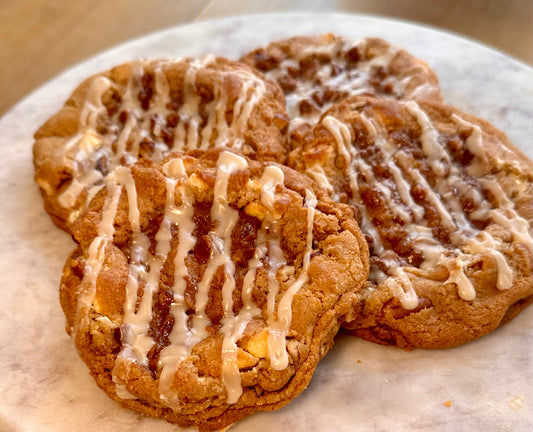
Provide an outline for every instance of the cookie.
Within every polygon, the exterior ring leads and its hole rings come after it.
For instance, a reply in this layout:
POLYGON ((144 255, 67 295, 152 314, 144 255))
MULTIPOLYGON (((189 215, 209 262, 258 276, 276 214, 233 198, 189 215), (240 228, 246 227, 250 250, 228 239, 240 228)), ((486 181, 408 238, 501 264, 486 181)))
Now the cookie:
POLYGON ((455 346, 483 336, 509 320, 530 303, 533 292, 532 261, 533 252, 532 227, 533 213, 532 162, 508 141, 504 134, 486 122, 445 104, 356 96, 334 106, 323 116, 302 147, 290 156, 288 164, 312 177, 326 188, 335 200, 352 204, 359 211, 359 223, 369 243, 371 266, 368 286, 360 293, 361 301, 354 306, 353 314, 343 326, 358 336, 375 342, 407 348, 442 348, 455 346))
POLYGON ((106 177, 104 186, 72 226, 73 237, 79 244, 66 263, 60 289, 61 304, 67 319, 67 330, 98 385, 115 401, 144 414, 165 419, 181 426, 196 426, 202 431, 219 430, 258 410, 273 410, 286 404, 305 389, 319 360, 329 351, 343 315, 349 313, 357 292, 365 285, 368 275, 368 247, 348 205, 336 204, 307 177, 277 163, 255 161, 228 150, 198 151, 171 154, 159 165, 145 158, 130 167, 119 166, 106 177))
POLYGON ((285 111, 283 94, 276 84, 265 81, 259 73, 245 65, 222 58, 207 56, 199 59, 136 61, 118 66, 108 71, 90 77, 77 88, 59 112, 49 119, 35 134, 34 155, 35 177, 43 196, 45 208, 58 226, 66 230, 86 204, 103 185, 106 175, 119 165, 129 166, 142 157, 159 161, 170 151, 228 147, 255 159, 282 161, 287 154, 284 134, 288 121, 285 111))
POLYGON ((283 90, 287 101, 287 110, 291 118, 291 135, 296 146, 305 133, 332 104, 340 102, 348 96, 366 94, 401 99, 426 99, 442 101, 437 76, 424 61, 417 59, 405 50, 378 38, 368 38, 353 40, 330 34, 313 36, 300 36, 272 43, 265 47, 259 48, 245 55, 241 60, 259 69, 268 78, 278 83, 283 90))

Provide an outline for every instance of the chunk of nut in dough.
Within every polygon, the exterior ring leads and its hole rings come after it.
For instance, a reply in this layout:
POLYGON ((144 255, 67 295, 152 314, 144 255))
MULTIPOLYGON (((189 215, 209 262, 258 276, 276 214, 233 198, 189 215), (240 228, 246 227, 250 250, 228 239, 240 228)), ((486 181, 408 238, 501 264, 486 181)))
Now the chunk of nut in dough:
POLYGON ((263 330, 260 332, 255 334, 250 338, 245 347, 247 351, 257 358, 266 358, 268 355, 268 330, 263 330))

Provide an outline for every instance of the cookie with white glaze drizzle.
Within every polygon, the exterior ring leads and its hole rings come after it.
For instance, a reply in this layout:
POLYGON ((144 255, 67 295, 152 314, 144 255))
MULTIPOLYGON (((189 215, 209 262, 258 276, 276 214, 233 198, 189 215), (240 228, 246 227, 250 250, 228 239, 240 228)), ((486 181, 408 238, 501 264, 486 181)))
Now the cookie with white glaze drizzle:
POLYGON ((43 196, 45 208, 58 226, 66 230, 91 198, 103 186, 106 175, 119 165, 129 166, 142 157, 159 161, 170 151, 230 147, 254 159, 282 161, 286 155, 284 133, 288 123, 285 111, 283 94, 275 83, 265 81, 259 73, 246 65, 213 56, 206 56, 199 59, 134 61, 88 78, 73 93, 60 111, 48 120, 35 134, 34 155, 35 177, 43 196))
POLYGON ((60 289, 61 304, 67 319, 67 329, 99 386, 111 397, 129 408, 185 426, 194 425, 202 431, 218 430, 258 410, 273 410, 286 404, 305 389, 320 358, 331 348, 342 315, 350 311, 358 290, 365 285, 368 275, 368 247, 348 205, 336 204, 308 178, 283 165, 252 160, 228 150, 171 154, 160 165, 145 159, 129 167, 119 166, 105 178, 105 184, 72 227, 73 238, 80 244, 67 261, 60 289))
POLYGON ((359 223, 370 245, 371 265, 368 287, 361 292, 361 301, 354 306, 353 316, 343 325, 356 335, 376 342, 408 348, 442 348, 454 346, 485 335, 513 317, 531 302, 533 291, 532 260, 533 170, 531 161, 510 143, 504 134, 486 122, 446 105, 424 101, 399 101, 368 97, 353 97, 333 107, 324 114, 302 147, 289 156, 289 164, 312 177, 326 188, 336 201, 350 203, 359 210, 359 223))
POLYGON ((442 101, 437 77, 426 62, 416 58, 404 49, 377 38, 365 38, 354 40, 334 34, 324 34, 312 36, 299 36, 275 42, 246 54, 240 60, 257 68, 268 78, 278 83, 283 90, 287 101, 287 110, 291 119, 290 132, 294 146, 298 146, 307 131, 332 104, 341 102, 345 97, 364 94, 397 99, 424 99, 436 101, 442 101))

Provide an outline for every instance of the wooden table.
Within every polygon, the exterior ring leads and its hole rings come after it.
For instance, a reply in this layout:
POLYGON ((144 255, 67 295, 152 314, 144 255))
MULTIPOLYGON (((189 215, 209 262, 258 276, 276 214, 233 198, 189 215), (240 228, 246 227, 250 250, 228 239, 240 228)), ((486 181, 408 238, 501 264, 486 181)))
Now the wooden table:
POLYGON ((23 0, 0 0, 0 95, 0 116, 21 98, 63 70, 82 60, 123 41, 165 28, 181 24, 232 15, 281 12, 309 11, 370 14, 403 19, 437 27, 469 37, 496 48, 528 64, 533 64, 533 2, 528 0, 283 0, 23 0))

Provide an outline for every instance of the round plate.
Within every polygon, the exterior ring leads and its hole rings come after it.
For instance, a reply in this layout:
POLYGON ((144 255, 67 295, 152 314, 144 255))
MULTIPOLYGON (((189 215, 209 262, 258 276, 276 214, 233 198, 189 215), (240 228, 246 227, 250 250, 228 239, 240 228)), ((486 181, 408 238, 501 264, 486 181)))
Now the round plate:
MULTIPOLYGON (((211 53, 236 59, 253 48, 290 36, 331 32, 353 38, 375 36, 404 47, 416 56, 427 61, 439 77, 443 95, 448 102, 491 122, 507 133, 512 142, 532 159, 533 113, 533 69, 484 46, 440 31, 403 22, 367 16, 328 14, 282 14, 238 17, 197 23, 170 29, 120 45, 68 70, 27 97, 0 120, 0 148, 3 163, 0 168, 0 196, 4 197, 0 206, 0 268, 2 272, 0 330, 0 431, 53 432, 97 430, 101 432, 143 431, 158 432, 180 430, 162 420, 144 418, 119 406, 97 388, 64 330, 64 318, 58 301, 58 287, 63 265, 74 245, 68 235, 54 227, 43 209, 37 186, 33 183, 32 135, 39 125, 56 112, 79 82, 92 74, 129 60, 140 58, 173 58, 211 53)), ((308 389, 285 408, 274 412, 254 414, 233 427, 232 431, 357 431, 496 430, 529 431, 533 426, 533 330, 533 307, 528 307, 515 320, 480 340, 449 350, 409 352, 377 345, 347 336, 339 337, 334 348, 321 362, 308 389)))

